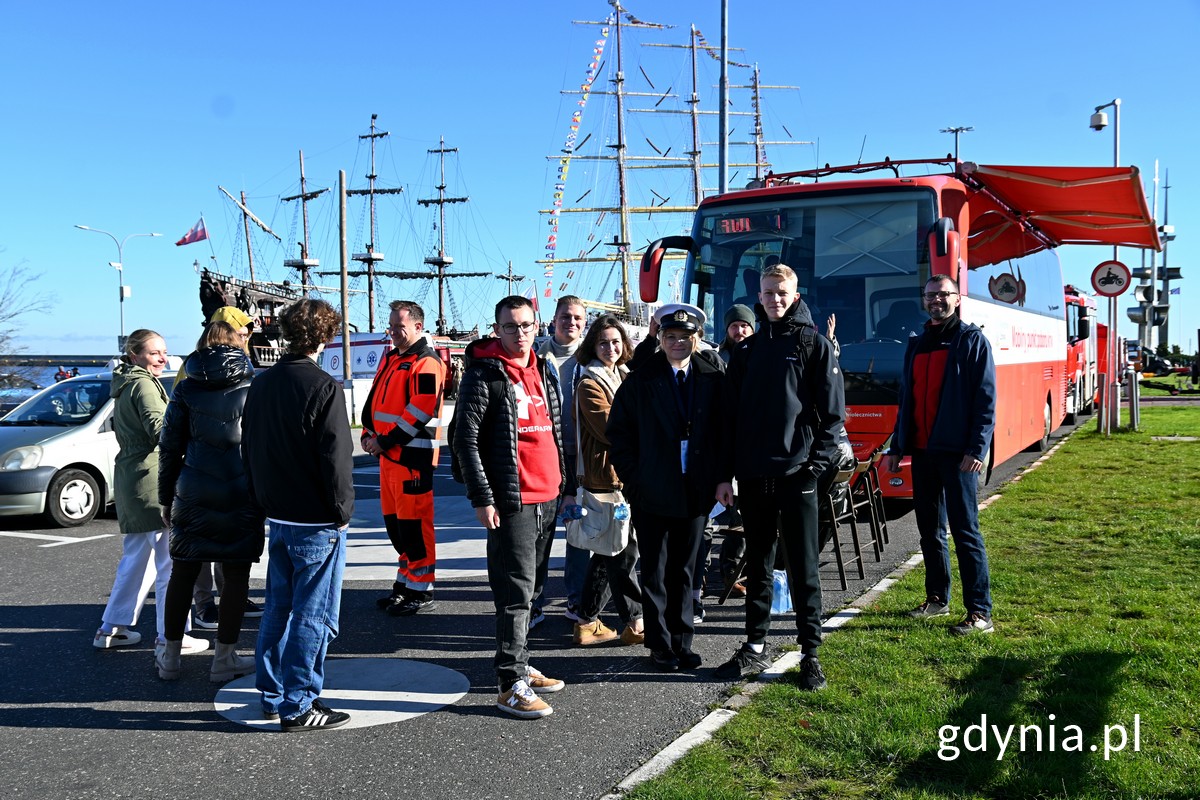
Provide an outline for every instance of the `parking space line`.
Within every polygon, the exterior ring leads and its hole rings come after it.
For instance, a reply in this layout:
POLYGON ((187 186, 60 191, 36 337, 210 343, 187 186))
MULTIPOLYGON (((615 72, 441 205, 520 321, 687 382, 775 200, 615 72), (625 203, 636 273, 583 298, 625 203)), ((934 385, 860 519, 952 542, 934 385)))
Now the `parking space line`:
POLYGON ((39 540, 46 540, 51 543, 40 545, 42 547, 53 547, 95 540, 115 536, 115 534, 104 534, 88 537, 84 537, 80 538, 18 532, 4 532, 0 531, 0 536, 4 536, 16 538, 23 538, 39 540))

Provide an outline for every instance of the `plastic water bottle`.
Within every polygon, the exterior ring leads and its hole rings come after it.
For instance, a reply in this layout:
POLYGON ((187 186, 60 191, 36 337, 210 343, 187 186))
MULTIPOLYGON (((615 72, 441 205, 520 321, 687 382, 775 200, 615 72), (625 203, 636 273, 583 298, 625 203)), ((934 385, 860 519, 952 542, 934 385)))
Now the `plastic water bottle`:
POLYGON ((587 509, 577 504, 572 504, 564 507, 558 518, 559 522, 564 524, 569 520, 578 520, 587 515, 587 509))
POLYGON ((613 515, 616 520, 624 521, 630 519, 630 506, 626 503, 622 502, 615 505, 613 515))

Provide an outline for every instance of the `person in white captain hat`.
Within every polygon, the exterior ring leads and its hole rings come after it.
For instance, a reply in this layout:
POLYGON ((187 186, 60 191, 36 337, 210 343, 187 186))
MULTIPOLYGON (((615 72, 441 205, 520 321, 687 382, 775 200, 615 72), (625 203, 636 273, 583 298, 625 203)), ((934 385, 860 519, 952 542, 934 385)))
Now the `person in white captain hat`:
POLYGON ((706 314, 691 304, 669 304, 656 311, 661 349, 630 373, 615 395, 607 427, 611 463, 625 487, 641 552, 645 641, 654 668, 664 671, 699 668, 702 658, 691 649, 694 633, 692 594, 693 572, 709 509, 713 506, 717 484, 730 479, 730 462, 724 451, 722 402, 724 365, 713 350, 699 350, 706 314))

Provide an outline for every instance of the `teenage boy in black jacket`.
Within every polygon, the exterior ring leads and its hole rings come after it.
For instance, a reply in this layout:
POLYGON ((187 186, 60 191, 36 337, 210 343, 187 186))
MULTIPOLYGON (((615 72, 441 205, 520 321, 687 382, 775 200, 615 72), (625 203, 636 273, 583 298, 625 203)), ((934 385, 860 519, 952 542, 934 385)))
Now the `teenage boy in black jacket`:
MULTIPOLYGON (((833 465, 837 454, 837 438, 845 416, 843 380, 830 342, 815 331, 810 313, 798 293, 798 278, 790 268, 779 263, 763 270, 757 313, 761 328, 734 350, 729 372, 730 409, 733 416, 734 473, 739 482, 738 502, 742 515, 747 551, 746 604, 746 643, 714 673, 720 679, 741 679, 761 672, 771 663, 764 650, 769 629, 777 539, 782 539, 787 559, 789 584, 795 609, 799 643, 805 656, 801 668, 801 686, 812 691, 824 687, 826 682, 816 657, 821 638, 821 591, 819 577, 818 478, 833 465)), ((718 499, 727 506, 733 503, 732 485, 726 483, 718 487, 718 499)))

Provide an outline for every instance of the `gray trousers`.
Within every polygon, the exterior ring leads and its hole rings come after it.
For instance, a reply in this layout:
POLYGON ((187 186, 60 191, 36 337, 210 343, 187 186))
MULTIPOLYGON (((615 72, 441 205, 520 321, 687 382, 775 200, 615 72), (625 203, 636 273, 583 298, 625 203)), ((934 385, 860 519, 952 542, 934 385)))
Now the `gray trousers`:
POLYGON ((541 593, 545 583, 549 549, 552 544, 556 522, 555 515, 558 499, 554 499, 541 503, 527 504, 511 515, 501 514, 499 527, 488 531, 487 548, 488 579, 493 595, 496 614, 496 637, 497 647, 494 663, 501 691, 507 691, 513 683, 526 678, 528 662, 527 640, 532 599, 541 593))

